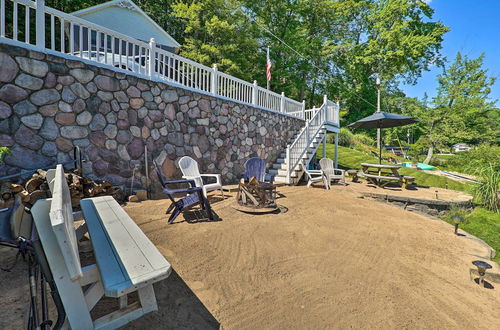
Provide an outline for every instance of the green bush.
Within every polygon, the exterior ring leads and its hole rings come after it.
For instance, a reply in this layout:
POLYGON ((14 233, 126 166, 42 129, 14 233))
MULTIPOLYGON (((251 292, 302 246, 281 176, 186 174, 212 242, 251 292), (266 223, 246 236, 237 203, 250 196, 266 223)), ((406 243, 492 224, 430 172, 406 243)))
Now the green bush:
POLYGON ((7 147, 0 147, 0 163, 2 163, 5 156, 6 155, 11 153, 9 148, 7 147))
POLYGON ((487 144, 482 144, 466 152, 458 153, 442 162, 442 166, 447 169, 453 171, 467 174, 476 175, 477 170, 487 164, 491 164, 496 171, 500 171, 500 146, 494 146, 487 144))
MULTIPOLYGON (((349 129, 345 128, 341 128, 338 137, 339 141, 338 142, 340 146, 349 147, 354 147, 359 144, 362 144, 368 147, 373 147, 375 141, 371 137, 365 134, 361 133, 353 134, 349 129)), ((334 142, 334 134, 328 136, 327 142, 333 144, 334 142)))
POLYGON ((451 224, 455 224, 451 216, 461 216, 464 220, 459 224, 459 228, 485 241, 489 245, 497 251, 496 257, 492 260, 500 263, 500 254, 497 252, 500 251, 500 235, 498 234, 500 231, 500 213, 489 211, 483 208, 478 207, 471 211, 461 208, 453 208, 441 218, 451 224))
POLYGON ((482 205, 487 209, 494 212, 500 212, 500 173, 493 164, 489 163, 481 166, 476 166, 473 173, 474 173, 479 181, 479 184, 473 186, 472 192, 476 201, 482 205))
MULTIPOLYGON (((338 142, 340 146, 350 147, 353 141, 353 136, 354 134, 346 128, 341 128, 339 133, 338 136, 338 142)), ((330 134, 332 135, 329 135, 327 141, 328 143, 333 144, 334 142, 334 134, 330 134)))
POLYGON ((361 133, 358 133, 354 135, 355 142, 356 141, 363 144, 364 144, 368 146, 372 146, 373 147, 375 142, 373 138, 365 134, 361 133))

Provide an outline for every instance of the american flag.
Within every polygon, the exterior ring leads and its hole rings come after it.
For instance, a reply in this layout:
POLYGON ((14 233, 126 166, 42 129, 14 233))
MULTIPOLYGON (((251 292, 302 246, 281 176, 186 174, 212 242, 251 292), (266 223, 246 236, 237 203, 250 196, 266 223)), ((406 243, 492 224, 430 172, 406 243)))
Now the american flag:
POLYGON ((267 53, 266 70, 266 75, 267 81, 271 81, 272 77, 271 75, 271 71, 272 63, 269 56, 269 46, 267 49, 267 53))

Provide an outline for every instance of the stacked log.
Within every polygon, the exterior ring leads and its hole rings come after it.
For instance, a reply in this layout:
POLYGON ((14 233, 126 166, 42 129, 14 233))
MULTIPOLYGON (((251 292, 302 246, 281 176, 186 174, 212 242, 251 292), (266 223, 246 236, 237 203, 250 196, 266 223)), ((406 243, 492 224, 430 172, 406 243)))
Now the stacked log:
POLYGON ((255 177, 251 177, 248 183, 245 183, 243 178, 238 187, 238 191, 236 199, 239 205, 257 209, 260 208, 272 208, 276 207, 275 200, 275 186, 270 184, 260 183, 255 177))
MULTIPOLYGON (((31 208, 37 200, 51 197, 51 193, 49 187, 46 177, 46 171, 42 170, 37 170, 23 185, 9 182, 4 182, 0 184, 0 208, 12 206, 15 196, 19 196, 21 201, 26 207, 31 208)), ((68 184, 73 208, 79 208, 80 199, 86 198, 110 195, 122 203, 126 197, 121 189, 112 186, 111 182, 105 181, 95 181, 89 178, 82 176, 81 170, 76 170, 64 174, 68 184)))

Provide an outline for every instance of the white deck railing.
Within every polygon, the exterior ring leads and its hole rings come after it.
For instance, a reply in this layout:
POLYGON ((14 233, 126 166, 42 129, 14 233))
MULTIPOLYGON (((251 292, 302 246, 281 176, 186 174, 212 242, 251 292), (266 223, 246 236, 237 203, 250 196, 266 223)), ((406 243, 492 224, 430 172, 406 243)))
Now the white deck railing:
POLYGON ((284 93, 278 94, 258 86, 256 82, 250 83, 218 71, 216 66, 210 68, 157 47, 153 38, 147 43, 82 19, 45 6, 45 0, 0 0, 0 38, 8 39, 33 46, 41 50, 47 50, 88 60, 119 69, 130 71, 146 78, 162 80, 196 90, 267 109, 306 119, 304 103, 285 97, 284 93))

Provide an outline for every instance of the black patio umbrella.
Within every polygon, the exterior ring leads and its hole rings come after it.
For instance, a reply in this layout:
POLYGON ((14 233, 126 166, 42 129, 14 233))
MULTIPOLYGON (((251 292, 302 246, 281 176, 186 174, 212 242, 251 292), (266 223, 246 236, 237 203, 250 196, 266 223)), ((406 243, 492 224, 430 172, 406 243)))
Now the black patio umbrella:
MULTIPOLYGON (((419 121, 411 117, 402 115, 384 112, 376 112, 347 126, 357 129, 387 128, 403 126, 414 123, 419 121)), ((381 163, 381 159, 382 145, 379 140, 379 163, 381 163)))

